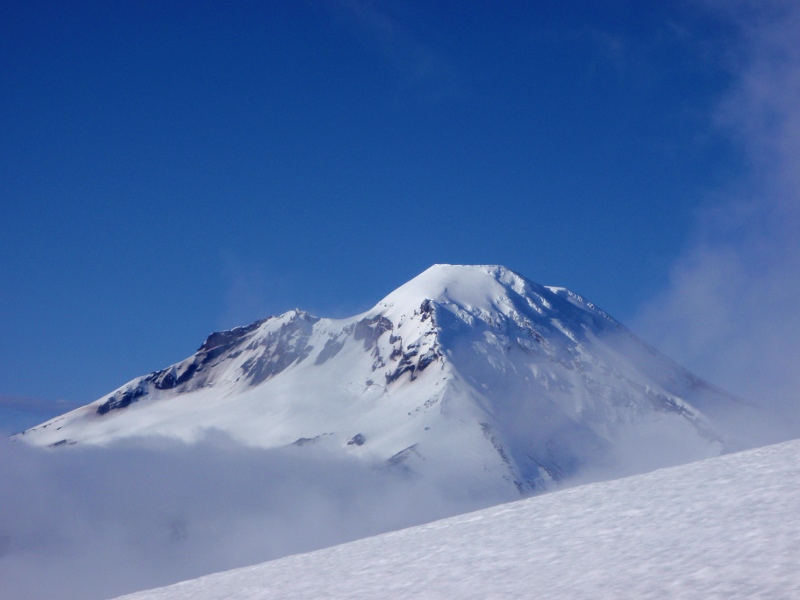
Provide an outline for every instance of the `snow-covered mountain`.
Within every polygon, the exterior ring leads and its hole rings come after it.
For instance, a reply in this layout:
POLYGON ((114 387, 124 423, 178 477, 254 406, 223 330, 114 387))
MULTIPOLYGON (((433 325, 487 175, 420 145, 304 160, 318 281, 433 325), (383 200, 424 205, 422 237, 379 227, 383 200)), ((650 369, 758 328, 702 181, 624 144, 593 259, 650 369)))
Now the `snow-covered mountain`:
POLYGON ((125 596, 125 600, 286 600, 316 598, 370 600, 377 597, 445 599, 526 598, 800 598, 800 571, 795 563, 800 549, 800 444, 797 440, 613 481, 596 483, 503 505, 330 548, 125 596))
POLYGON ((368 312, 346 319, 325 319, 297 310, 209 336, 194 355, 177 364, 136 379, 92 403, 24 432, 17 437, 38 446, 101 444, 127 437, 162 435, 194 441, 210 429, 221 430, 247 444, 268 447, 292 446, 353 455, 388 471, 437 479, 467 477, 481 484, 506 489, 509 497, 546 488, 552 482, 591 472, 617 475, 713 456, 731 448, 713 416, 735 401, 647 346, 607 314, 568 289, 541 286, 503 267, 435 265, 387 296, 368 312))

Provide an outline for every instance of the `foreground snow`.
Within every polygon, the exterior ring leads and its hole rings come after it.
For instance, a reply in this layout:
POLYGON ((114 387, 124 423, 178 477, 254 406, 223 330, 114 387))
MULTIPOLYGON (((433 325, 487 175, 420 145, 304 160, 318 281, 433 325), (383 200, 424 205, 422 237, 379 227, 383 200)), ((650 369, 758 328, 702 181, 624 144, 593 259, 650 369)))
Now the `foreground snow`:
POLYGON ((362 598, 372 600, 383 597, 467 598, 594 597, 658 598, 671 597, 714 598, 800 598, 800 468, 800 439, 625 479, 587 485, 302 555, 297 555, 255 566, 217 574, 163 588, 124 596, 126 600, 201 600, 291 598, 362 598))

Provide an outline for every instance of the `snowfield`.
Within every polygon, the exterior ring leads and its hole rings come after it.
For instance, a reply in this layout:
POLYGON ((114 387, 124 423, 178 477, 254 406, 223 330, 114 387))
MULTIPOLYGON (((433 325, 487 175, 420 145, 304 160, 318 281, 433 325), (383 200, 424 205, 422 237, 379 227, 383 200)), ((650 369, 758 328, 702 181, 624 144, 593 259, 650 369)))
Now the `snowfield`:
POLYGON ((306 554, 296 555, 251 567, 215 574, 163 588, 123 596, 127 600, 243 600, 332 598, 373 600, 377 598, 721 598, 800 598, 800 439, 618 480, 590 484, 495 507, 306 554))

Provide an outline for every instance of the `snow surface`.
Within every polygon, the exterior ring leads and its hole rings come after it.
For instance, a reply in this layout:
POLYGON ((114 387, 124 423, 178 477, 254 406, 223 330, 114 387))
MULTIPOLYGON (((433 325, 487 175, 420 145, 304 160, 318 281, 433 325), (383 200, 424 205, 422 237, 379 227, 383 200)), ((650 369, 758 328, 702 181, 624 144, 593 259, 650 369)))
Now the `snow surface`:
POLYGON ((800 439, 623 479, 586 485, 309 553, 297 555, 251 567, 215 574, 163 588, 123 596, 127 600, 246 600, 332 598, 373 600, 377 598, 672 598, 800 598, 800 439))

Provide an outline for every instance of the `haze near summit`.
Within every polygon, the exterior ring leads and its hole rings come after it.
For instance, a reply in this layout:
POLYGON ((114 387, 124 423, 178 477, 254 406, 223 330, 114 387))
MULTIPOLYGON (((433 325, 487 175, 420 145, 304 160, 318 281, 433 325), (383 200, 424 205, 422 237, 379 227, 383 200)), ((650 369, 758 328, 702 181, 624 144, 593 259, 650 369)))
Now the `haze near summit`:
POLYGON ((5 293, 0 294, 2 427, 10 431, 41 422, 46 402, 88 403, 130 379, 186 357, 208 333, 299 307, 321 316, 354 315, 434 263, 503 264, 543 284, 567 286, 590 299, 688 367, 730 391, 784 411, 789 426, 779 437, 794 435, 798 322, 792 303, 799 289, 797 166, 798 10, 792 2, 669 2, 654 6, 631 2, 593 2, 546 8, 517 2, 498 7, 345 1, 317 4, 170 6, 87 3, 78 8, 6 3, 0 8, 3 141, 0 145, 0 254, 5 293))

